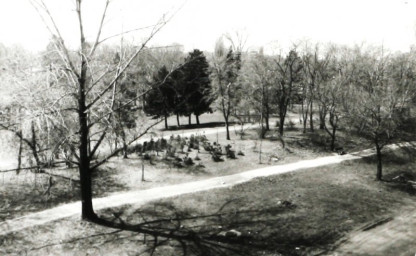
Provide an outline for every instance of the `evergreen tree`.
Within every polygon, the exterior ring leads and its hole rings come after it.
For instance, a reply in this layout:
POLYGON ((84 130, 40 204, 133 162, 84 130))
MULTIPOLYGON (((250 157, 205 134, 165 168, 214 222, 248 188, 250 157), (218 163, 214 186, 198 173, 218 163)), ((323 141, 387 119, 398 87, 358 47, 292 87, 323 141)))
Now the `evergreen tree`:
POLYGON ((186 103, 185 112, 189 116, 189 121, 192 113, 196 116, 197 124, 199 124, 199 115, 207 112, 211 112, 213 110, 209 107, 213 101, 211 83, 209 77, 209 65, 203 52, 197 49, 192 52, 190 52, 188 56, 185 60, 185 64, 183 68, 183 80, 185 88, 185 97, 186 103))
POLYGON ((146 95, 145 102, 144 111, 148 114, 157 117, 164 117, 165 121, 165 128, 168 129, 167 119, 172 112, 174 112, 175 106, 175 101, 177 97, 176 92, 173 86, 174 80, 169 74, 169 72, 165 66, 161 67, 153 77, 152 90, 146 95))

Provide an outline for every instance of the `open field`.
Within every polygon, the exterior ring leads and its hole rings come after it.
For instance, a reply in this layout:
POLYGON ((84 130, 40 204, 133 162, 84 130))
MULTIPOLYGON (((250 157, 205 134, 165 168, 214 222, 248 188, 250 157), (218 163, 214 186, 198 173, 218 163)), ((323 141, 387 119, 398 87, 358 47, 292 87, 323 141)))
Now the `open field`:
MULTIPOLYGON (((284 164, 331 154, 325 148, 322 143, 322 138, 326 138, 325 134, 301 134, 296 126, 286 132, 285 138, 286 149, 283 148, 275 131, 270 131, 263 142, 258 141, 258 134, 256 129, 248 129, 242 137, 235 132, 241 128, 237 125, 231 127, 231 141, 226 141, 224 132, 216 132, 220 128, 208 128, 215 133, 205 135, 211 143, 217 142, 223 145, 230 144, 235 152, 242 151, 244 156, 237 156, 238 159, 229 159, 224 156, 222 162, 215 162, 211 160, 211 155, 201 148, 199 154, 196 149, 188 153, 190 158, 194 159, 195 165, 184 168, 176 168, 170 163, 162 160, 164 153, 160 152, 158 157, 154 156, 154 161, 144 161, 144 183, 142 179, 142 159, 133 152, 127 160, 120 157, 115 157, 94 174, 93 183, 93 189, 94 197, 101 197, 116 192, 150 188, 199 180, 211 177, 227 175, 271 165, 284 164), (261 164, 259 157, 260 143, 261 145, 261 164), (197 154, 200 160, 195 160, 197 154)), ((45 169, 46 173, 36 174, 27 170, 23 170, 18 174, 14 172, 0 173, 0 203, 0 220, 10 219, 26 214, 69 202, 77 201, 79 193, 79 175, 76 168, 67 169, 63 167, 49 169, 45 169), (50 187, 50 177, 52 177, 52 186, 50 187)), ((182 135, 189 132, 203 134, 204 129, 197 129, 173 131, 154 130, 159 132, 153 134, 154 138, 164 135, 177 134, 182 135)), ((345 140, 345 148, 349 151, 355 151, 367 146, 362 143, 358 143, 341 137, 340 141, 345 140)), ((201 120, 214 122, 221 117, 218 113, 201 115, 201 120)), ((177 157, 184 157, 185 153, 177 153, 177 157)), ((296 114, 292 114, 291 118, 296 120, 296 114)))
MULTIPOLYGON (((191 230, 202 238, 218 238, 209 241, 220 246, 229 247, 224 255, 232 255, 243 249, 243 255, 304 255, 329 254, 345 241, 345 236, 350 232, 358 232, 382 220, 399 217, 403 210, 415 207, 414 192, 402 184, 387 182, 380 183, 374 180, 374 161, 370 158, 283 175, 256 179, 250 182, 225 189, 219 189, 162 200, 142 207, 129 205, 115 209, 107 209, 98 213, 106 218, 131 223, 143 223, 144 227, 167 231, 178 232, 177 227, 187 231, 191 230), (221 235, 231 231, 239 235, 221 240, 221 235)), ((2 238, 2 249, 4 254, 21 253, 26 252, 30 255, 43 255, 47 254, 62 255, 70 254, 80 255, 137 255, 153 246, 153 238, 149 234, 145 243, 143 235, 128 231, 119 231, 79 221, 77 216, 11 234, 2 238)), ((386 177, 391 178, 400 174, 415 175, 416 161, 405 154, 397 154, 386 160, 386 177)), ((157 251, 156 255, 178 255, 182 250, 178 241, 171 239, 155 247, 157 251)), ((190 252, 199 250, 191 241, 187 241, 190 252)), ((415 237, 412 232, 406 236, 415 237)), ((222 255, 214 251, 212 255, 222 255)))
MULTIPOLYGON (((218 142, 224 145, 230 143, 234 150, 244 152, 245 156, 237 156, 239 159, 229 159, 224 156, 222 162, 215 162, 211 160, 211 155, 201 148, 199 154, 196 149, 188 153, 193 160, 197 154, 200 160, 194 160, 195 164, 185 168, 177 168, 162 159, 164 153, 160 152, 159 157, 155 156, 153 161, 144 161, 144 183, 142 179, 142 158, 132 153, 128 159, 117 157, 111 160, 94 174, 93 185, 94 196, 99 197, 108 195, 114 192, 127 191, 137 189, 144 189, 198 180, 210 177, 226 175, 275 164, 283 164, 297 161, 301 159, 310 159, 327 154, 327 152, 310 150, 291 143, 289 138, 287 142, 291 153, 284 150, 279 142, 272 136, 262 142, 262 160, 259 164, 259 149, 260 145, 257 141, 256 130, 249 130, 242 140, 233 133, 231 142, 226 142, 223 133, 218 133, 218 142), (200 162, 204 167, 198 166, 200 162)), ((79 177, 77 169, 61 168, 45 169, 46 173, 36 174, 27 170, 22 171, 18 174, 14 172, 0 173, 1 193, 2 202, 5 202, 0 207, 0 217, 5 220, 64 203, 78 200, 79 188, 78 181, 79 177), (49 177, 52 177, 53 184, 48 192, 49 177)), ((206 136, 211 142, 217 141, 217 134, 212 134, 206 136)), ((177 153, 178 157, 184 157, 186 153, 177 153)))
MULTIPOLYGON (((414 190, 405 184, 394 182, 375 182, 375 158, 370 158, 327 166, 284 175, 261 178, 225 189, 218 189, 161 200, 144 206, 129 205, 99 211, 100 216, 121 223, 142 223, 139 227, 166 232, 193 233, 208 243, 201 247, 192 240, 169 239, 160 244, 154 244, 154 236, 142 232, 122 231, 80 221, 75 216, 13 233, 0 238, 2 248, 0 254, 61 255, 140 255, 150 249, 155 249, 155 255, 178 255, 183 249, 183 242, 191 255, 200 255, 201 251, 213 250, 210 255, 239 255, 242 249, 242 255, 306 255, 329 254, 333 251, 345 252, 352 248, 361 249, 348 244, 349 235, 359 236, 362 229, 384 220, 400 216, 402 209, 414 209, 414 190)), ((260 144, 256 127, 246 130, 243 136, 235 132, 239 127, 232 127, 231 140, 226 142, 224 132, 206 134, 208 141, 225 145, 230 144, 233 150, 243 152, 244 156, 237 155, 237 159, 229 159, 223 155, 223 161, 213 162, 211 154, 202 148, 184 153, 177 152, 177 157, 183 158, 187 155, 194 160, 194 165, 179 168, 164 159, 165 152, 150 152, 151 160, 142 161, 142 157, 132 152, 127 160, 117 156, 94 173, 93 186, 94 197, 102 197, 118 192, 146 189, 228 175, 267 166, 285 164, 335 154, 328 151, 326 135, 321 131, 302 134, 297 123, 284 134, 285 148, 273 129, 260 144), (144 181, 142 181, 142 162, 144 169, 144 181), (260 145, 262 154, 259 161, 260 145)), ((78 200, 79 190, 77 170, 57 167, 38 174, 28 171, 0 173, 1 192, 0 219, 5 220, 78 200)), ((399 151, 394 154, 389 153, 385 161, 386 181, 403 174, 411 180, 416 180, 414 152, 399 151)), ((368 147, 369 143, 350 136, 344 136, 341 130, 338 142, 348 152, 357 151, 368 147)), ((412 245, 406 242, 415 235, 410 231, 404 239, 402 247, 390 250, 397 252, 403 247, 412 250, 412 245)), ((168 131, 180 135, 192 131, 203 133, 200 129, 168 131)), ((162 129, 160 135, 167 135, 162 129)), ((292 119, 296 119, 296 115, 292 113, 292 119)))

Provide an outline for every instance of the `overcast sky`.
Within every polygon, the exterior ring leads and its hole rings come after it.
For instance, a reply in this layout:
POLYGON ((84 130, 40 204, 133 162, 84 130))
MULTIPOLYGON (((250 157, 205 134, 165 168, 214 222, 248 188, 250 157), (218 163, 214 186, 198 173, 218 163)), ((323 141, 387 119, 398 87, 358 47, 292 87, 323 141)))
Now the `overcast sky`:
MULTIPOLYGON (((104 35, 110 35, 122 31, 154 24, 165 13, 170 13, 179 10, 171 21, 154 39, 151 44, 156 45, 166 45, 177 43, 184 45, 186 50, 199 49, 212 51, 216 40, 223 34, 238 31, 248 36, 247 47, 266 46, 278 43, 284 47, 301 39, 307 39, 314 41, 350 44, 365 42, 372 44, 382 44, 393 50, 407 51, 411 45, 416 43, 416 0, 254 0, 148 0, 114 0, 106 23, 104 35)), ((36 12, 27 0, 0 0, 0 42, 7 44, 20 44, 32 50, 43 50, 50 37, 36 12)), ((73 0, 47 0, 67 43, 76 45, 78 27, 73 0)), ((92 39, 99 20, 99 14, 103 7, 104 0, 85 0, 84 18, 89 39, 92 39)), ((136 41, 146 37, 148 30, 135 36, 136 41)))

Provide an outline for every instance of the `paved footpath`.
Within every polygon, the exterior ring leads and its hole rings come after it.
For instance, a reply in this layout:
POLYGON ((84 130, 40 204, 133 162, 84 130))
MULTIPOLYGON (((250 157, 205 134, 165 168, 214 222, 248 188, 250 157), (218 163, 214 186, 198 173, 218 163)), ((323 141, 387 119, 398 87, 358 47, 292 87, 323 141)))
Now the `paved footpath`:
POLYGON ((406 207, 400 209, 400 213, 388 222, 366 231, 361 230, 353 232, 347 236, 347 240, 342 244, 333 252, 329 255, 339 256, 344 255, 363 255, 382 256, 386 255, 403 256, 411 256, 416 255, 416 204, 414 201, 409 203, 406 207))
MULTIPOLYGON (((340 163, 344 161, 359 159, 365 156, 369 156, 374 154, 374 150, 368 149, 357 153, 347 154, 342 156, 336 155, 301 161, 295 163, 265 167, 231 175, 212 178, 198 181, 179 184, 143 190, 139 190, 121 193, 116 194, 101 198, 97 198, 93 200, 94 209, 97 210, 125 205, 128 204, 142 205, 154 200, 218 188, 223 188, 246 182, 257 177, 262 177, 287 173, 305 169, 340 163)), ((0 235, 4 235, 27 228, 44 224, 49 222, 76 215, 80 215, 81 204, 78 200, 78 202, 66 204, 11 220, 8 220, 0 223, 0 235)), ((389 147, 393 149, 399 145, 393 145, 389 147)))

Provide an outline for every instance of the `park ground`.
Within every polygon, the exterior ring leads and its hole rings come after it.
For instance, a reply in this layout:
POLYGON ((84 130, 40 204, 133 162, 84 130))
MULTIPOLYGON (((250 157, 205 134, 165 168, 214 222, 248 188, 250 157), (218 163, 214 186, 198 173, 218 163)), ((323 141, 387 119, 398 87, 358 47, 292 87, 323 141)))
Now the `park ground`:
MULTIPOLYGON (((414 152, 405 150, 386 152, 384 182, 375 181, 375 158, 371 157, 275 176, 259 178, 238 185, 163 199, 143 205, 128 205, 100 210, 99 215, 107 218, 130 223, 148 223, 153 228, 172 228, 178 226, 202 236, 216 236, 234 234, 232 238, 220 242, 218 246, 230 247, 225 255, 237 254, 252 255, 412 255, 416 252, 414 224, 415 194, 414 188, 403 182, 388 182, 397 177, 416 180, 416 163, 414 152), (384 235, 395 237, 390 239, 384 235)), ((117 192, 146 189, 216 177, 274 165, 286 164, 333 154, 327 151, 324 145, 324 134, 302 134, 296 124, 285 134, 286 150, 282 146, 277 135, 272 132, 261 142, 262 158, 259 162, 259 143, 256 129, 247 130, 242 138, 232 130, 232 141, 226 143, 223 133, 218 133, 218 142, 222 144, 230 143, 235 150, 244 152, 244 156, 215 163, 207 152, 200 150, 195 165, 184 168, 175 168, 155 157, 154 161, 145 162, 144 182, 141 173, 142 160, 137 155, 131 154, 129 159, 115 158, 95 174, 94 185, 95 197, 103 197, 117 192)), ((4 235, 0 237, 0 255, 140 255, 150 253, 149 248, 155 249, 154 255, 177 255, 183 252, 180 241, 170 240, 153 247, 155 241, 137 232, 115 230, 79 220, 78 215, 4 235)), ((27 172, 17 173, 6 173, 2 176, 0 215, 1 221, 12 219, 34 212, 77 200, 78 191, 76 170, 57 168, 46 170, 53 175, 54 185, 47 192, 49 175, 27 172)), ((341 135, 340 142, 349 153, 370 146, 357 138, 345 137, 341 135)), ((217 133, 206 135, 210 141, 217 141, 217 133)), ((197 152, 191 151, 188 155, 195 159, 197 152)))

